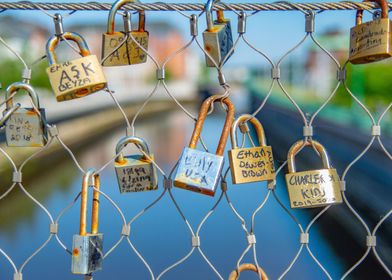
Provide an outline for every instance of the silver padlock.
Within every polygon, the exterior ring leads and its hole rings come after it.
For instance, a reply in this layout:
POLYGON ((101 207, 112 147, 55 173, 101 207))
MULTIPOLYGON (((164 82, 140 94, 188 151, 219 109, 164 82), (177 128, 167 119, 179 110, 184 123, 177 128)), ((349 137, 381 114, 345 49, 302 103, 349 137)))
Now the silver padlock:
POLYGON ((116 155, 118 155, 114 162, 118 181, 120 193, 129 192, 137 192, 155 190, 158 188, 157 182, 156 169, 151 160, 153 160, 153 154, 150 154, 147 143, 141 138, 134 136, 126 136, 119 140, 116 146, 116 155), (143 150, 150 158, 150 159, 143 155, 129 155, 124 157, 121 152, 124 147, 131 142, 143 150))
POLYGON ((12 83, 7 89, 6 94, 6 109, 3 113, 4 116, 9 116, 5 123, 6 128, 5 130, 7 146, 14 147, 41 147, 46 144, 48 139, 46 125, 45 110, 41 108, 38 96, 31 85, 20 82, 12 83), (15 108, 12 95, 19 90, 23 90, 27 92, 31 99, 35 107, 35 108, 15 108), (11 110, 14 113, 10 114, 11 110))
POLYGON ((180 158, 177 169, 174 181, 174 186, 212 196, 215 194, 216 188, 219 181, 224 159, 223 155, 231 126, 234 120, 234 106, 229 98, 222 99, 222 96, 214 95, 205 100, 201 106, 196 124, 190 142, 189 147, 185 147, 180 158), (227 114, 224 126, 215 155, 214 154, 198 150, 196 150, 197 143, 199 139, 204 122, 211 104, 219 101, 223 102, 227 107, 227 114))
MULTIPOLYGON (((213 21, 212 10, 213 0, 209 0, 206 5, 205 9, 207 24, 207 29, 203 32, 204 48, 207 53, 208 53, 218 66, 222 63, 222 60, 226 58, 233 46, 233 41, 230 20, 224 18, 224 14, 222 10, 217 10, 217 20, 213 21)), ((215 67, 214 62, 205 54, 206 63, 208 67, 215 67)), ((229 55, 231 56, 233 52, 229 55)))
POLYGON ((103 234, 98 232, 99 206, 99 199, 100 179, 98 174, 96 174, 94 169, 89 169, 86 173, 83 178, 81 195, 80 226, 79 234, 73 236, 72 263, 72 267, 71 269, 73 274, 89 274, 102 269, 103 253, 103 234), (86 227, 87 219, 88 191, 89 186, 94 186, 93 194, 91 228, 91 233, 87 233, 86 227))

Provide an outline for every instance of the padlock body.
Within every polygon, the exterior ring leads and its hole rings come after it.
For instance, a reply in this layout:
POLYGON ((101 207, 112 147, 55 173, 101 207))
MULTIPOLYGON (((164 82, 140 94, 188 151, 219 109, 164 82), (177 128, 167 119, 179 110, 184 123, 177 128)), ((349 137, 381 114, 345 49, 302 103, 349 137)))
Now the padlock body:
MULTIPOLYGON (((147 59, 147 53, 135 43, 129 35, 127 41, 123 43, 126 37, 124 33, 120 32, 116 32, 113 34, 103 34, 102 56, 102 60, 106 58, 103 62, 103 66, 119 66, 136 64, 145 63, 147 59), (115 49, 121 44, 122 44, 117 50, 115 49), (112 54, 109 56, 107 55, 112 54)), ((131 34, 138 43, 146 50, 148 50, 149 33, 146 31, 132 31, 131 34)))
MULTIPOLYGON (((32 108, 19 108, 14 112, 6 122, 5 130, 7 146, 14 147, 40 147, 44 146, 47 142, 48 137, 47 134, 47 130, 39 114, 32 108)), ((45 119, 45 111, 42 107, 39 111, 43 119, 45 119)))
POLYGON ((57 101, 64 101, 79 98, 98 91, 106 87, 107 82, 100 64, 96 56, 94 55, 90 55, 59 64, 54 64, 46 69, 51 85, 56 97, 57 101))
POLYGON ((275 171, 272 150, 271 146, 258 146, 260 147, 244 148, 239 148, 228 151, 230 167, 232 179, 233 184, 240 184, 245 183, 256 182, 275 179, 275 171))
POLYGON ((212 196, 215 194, 217 183, 218 185, 223 164, 223 156, 220 156, 187 147, 185 147, 181 155, 174 181, 174 186, 212 196))
POLYGON ((328 205, 342 203, 342 197, 340 189, 339 178, 335 169, 321 169, 319 170, 312 170, 299 172, 295 172, 286 174, 286 180, 291 208, 304 208, 323 207, 328 205))
MULTIPOLYGON (((124 156, 122 162, 115 161, 115 168, 117 176, 119 187, 120 193, 133 192, 140 192, 144 191, 157 190, 158 186, 157 181, 156 169, 153 163, 148 159, 142 155, 133 155, 129 156, 124 156)), ((153 154, 149 155, 152 160, 154 159, 153 154)))
MULTIPOLYGON (((219 65, 221 61, 225 58, 233 46, 233 42, 231 26, 229 19, 222 22, 214 21, 213 30, 206 30, 203 32, 204 48, 206 52, 210 55, 215 62, 219 65)), ((205 55, 207 67, 215 67, 214 62, 206 55, 205 55)))
POLYGON ((387 18, 383 19, 379 19, 360 24, 352 28, 350 32, 350 42, 349 61, 353 64, 361 64, 373 62, 388 58, 392 56, 391 43, 392 45, 391 34, 391 21, 387 18))
POLYGON ((77 274, 88 274, 102 269, 103 253, 103 234, 88 234, 84 236, 78 235, 74 235, 73 238, 72 263, 72 273, 77 274))

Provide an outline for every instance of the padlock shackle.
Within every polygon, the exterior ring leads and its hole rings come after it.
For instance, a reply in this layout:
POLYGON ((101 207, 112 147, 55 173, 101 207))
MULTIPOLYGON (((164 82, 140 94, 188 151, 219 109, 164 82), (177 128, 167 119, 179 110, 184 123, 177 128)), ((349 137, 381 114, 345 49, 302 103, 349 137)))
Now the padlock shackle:
POLYGON ((260 271, 261 276, 261 280, 268 280, 268 277, 262 268, 258 267, 254 264, 246 263, 239 265, 239 268, 233 271, 232 272, 229 276, 228 280, 238 280, 240 273, 241 273, 245 271, 254 271, 252 272, 259 273, 260 271))
POLYGON ((226 105, 227 109, 227 113, 225 123, 221 135, 216 151, 216 155, 222 156, 223 155, 232 124, 234 120, 235 109, 234 105, 229 98, 225 97, 223 99, 221 95, 212 95, 203 102, 201 106, 191 139, 190 141, 189 148, 195 149, 201 134, 202 128, 210 107, 212 103, 220 101, 226 105))
POLYGON ((121 152, 123 148, 125 148, 126 145, 131 143, 135 144, 138 148, 142 149, 145 153, 149 155, 150 154, 148 145, 147 144, 145 140, 136 136, 125 136, 119 140, 116 146, 115 153, 116 151, 117 158, 114 160, 117 162, 123 162, 124 160, 123 154, 121 152))
POLYGON ((16 82, 8 86, 8 87, 5 94, 6 104, 6 109, 9 110, 14 107, 13 106, 13 98, 9 98, 15 91, 24 90, 28 93, 34 105, 37 109, 40 109, 40 105, 39 98, 33 87, 29 84, 22 82, 16 82))
POLYGON ((309 146, 313 146, 318 152, 322 160, 323 166, 324 168, 329 169, 331 168, 328 155, 325 148, 318 141, 314 140, 307 140, 305 143, 304 140, 299 140, 291 146, 290 151, 289 149, 287 163, 289 173, 293 173, 296 172, 295 157, 298 152, 304 147, 309 146))
POLYGON ((260 146, 266 146, 266 140, 264 130, 262 125, 258 119, 253 116, 249 114, 244 114, 240 116, 233 122, 230 133, 231 143, 233 149, 237 149, 238 145, 236 137, 236 131, 239 125, 249 121, 253 126, 257 134, 258 140, 260 146))
POLYGON ((64 32, 62 36, 61 37, 57 36, 54 36, 50 37, 46 45, 46 55, 50 66, 51 65, 57 64, 57 58, 55 53, 55 49, 63 37, 64 39, 72 41, 76 43, 80 51, 80 54, 84 57, 90 55, 90 51, 86 42, 80 34, 73 32, 64 32))
POLYGON ((88 190, 89 186, 94 186, 93 195, 92 209, 91 228, 91 234, 98 234, 98 227, 99 205, 99 199, 100 181, 99 174, 97 174, 95 169, 91 168, 86 171, 83 177, 82 185, 81 198, 80 221, 79 235, 84 236, 88 235, 87 234, 86 226, 87 222, 87 216, 88 194, 88 190))
MULTIPOLYGON (((120 9, 125 5, 129 3, 141 3, 137 0, 117 0, 112 6, 108 16, 107 27, 107 33, 105 34, 109 34, 111 35, 115 33, 115 17, 118 10, 120 9)), ((141 10, 137 13, 139 13, 139 20, 138 31, 145 31, 145 10, 141 10)))
MULTIPOLYGON (((385 0, 365 0, 362 2, 376 2, 381 8, 381 18, 388 18, 388 10, 389 12, 388 2, 385 0)), ((357 10, 356 15, 356 25, 358 25, 362 24, 363 12, 363 10, 359 9, 361 10, 357 10)))
MULTIPOLYGON (((204 8, 206 14, 207 30, 209 31, 213 31, 213 27, 214 25, 213 20, 212 9, 213 5, 219 2, 221 0, 208 0, 204 8)), ((218 10, 217 13, 218 22, 223 22, 224 20, 224 15, 222 10, 218 10)))

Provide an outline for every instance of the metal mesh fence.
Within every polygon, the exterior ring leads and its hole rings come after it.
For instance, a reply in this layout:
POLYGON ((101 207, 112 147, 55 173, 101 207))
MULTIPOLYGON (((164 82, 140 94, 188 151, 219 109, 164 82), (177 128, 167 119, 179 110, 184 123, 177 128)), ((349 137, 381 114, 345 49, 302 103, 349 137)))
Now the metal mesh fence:
MULTIPOLYGON (((381 135, 383 117, 391 110, 391 102, 378 118, 370 111, 349 87, 346 82, 346 69, 348 62, 341 65, 331 52, 317 41, 314 30, 314 22, 317 18, 317 12, 325 10, 365 8, 370 9, 377 7, 372 3, 341 2, 337 3, 310 3, 296 4, 283 1, 269 4, 246 3, 242 4, 230 4, 216 3, 213 8, 227 10, 236 13, 244 27, 249 18, 262 10, 299 10, 305 15, 305 34, 299 42, 276 61, 255 46, 243 27, 239 29, 232 48, 223 60, 227 60, 240 42, 244 43, 249 49, 270 65, 271 77, 268 92, 257 109, 249 114, 255 115, 261 112, 276 88, 280 88, 294 107, 303 122, 303 136, 306 141, 313 139, 313 125, 319 114, 332 100, 339 89, 344 89, 346 94, 359 105, 369 118, 371 124, 369 128, 370 140, 364 149, 346 167, 340 177, 340 186, 344 203, 352 214, 350 218, 357 220, 366 231, 366 241, 363 245, 363 254, 339 279, 345 279, 373 253, 378 262, 392 279, 392 271, 378 254, 376 238, 378 230, 390 217, 392 209, 383 215, 374 228, 370 227, 351 204, 345 193, 351 190, 350 181, 346 179, 351 169, 377 142, 381 147, 386 157, 391 160, 392 156, 383 143, 381 135), (335 85, 332 92, 315 112, 305 112, 293 98, 280 73, 282 63, 305 42, 310 42, 328 56, 335 66, 337 74, 335 85)), ((193 254, 199 253, 218 279, 223 279, 227 272, 218 271, 203 250, 202 240, 199 235, 206 222, 220 204, 227 203, 242 227, 247 244, 236 264, 238 271, 247 253, 251 255, 256 268, 262 267, 257 256, 256 238, 263 238, 263 232, 256 232, 256 217, 263 214, 263 208, 272 201, 276 201, 298 227, 298 250, 278 279, 284 279, 302 254, 308 254, 323 272, 326 278, 332 279, 328 270, 318 259, 309 242, 312 236, 311 229, 332 206, 323 207, 308 224, 301 224, 296 217, 294 212, 287 208, 276 193, 276 181, 270 182, 267 187, 268 189, 258 208, 252 213, 250 221, 246 221, 236 209, 227 192, 228 183, 226 179, 229 172, 228 168, 221 173, 221 190, 215 203, 197 226, 192 225, 182 211, 173 193, 172 179, 177 163, 168 174, 152 159, 151 160, 164 178, 158 183, 162 191, 159 197, 134 217, 127 217, 113 199, 103 191, 96 189, 116 210, 122 221, 122 228, 117 229, 120 233, 118 241, 104 253, 104 259, 109 258, 119 245, 125 242, 140 259, 150 274, 151 279, 164 279, 168 272, 179 266, 193 254), (169 197, 186 225, 190 240, 188 253, 162 271, 153 271, 149 263, 138 250, 132 239, 132 229, 136 220, 143 219, 143 215, 156 205, 165 196, 169 197)), ((79 192, 69 204, 64 204, 64 208, 56 217, 27 190, 22 176, 25 166, 39 154, 43 152, 56 141, 60 144, 69 155, 82 175, 89 169, 81 165, 71 149, 62 141, 61 134, 54 125, 48 124, 49 138, 46 145, 27 158, 21 164, 16 165, 13 158, 4 149, 0 149, 3 157, 13 169, 12 183, 0 197, 0 204, 15 188, 19 188, 23 193, 45 212, 50 221, 47 240, 40 246, 21 264, 16 264, 9 254, 0 247, 0 253, 9 263, 9 269, 14 270, 14 280, 22 279, 23 270, 38 253, 53 239, 68 254, 73 254, 58 235, 62 216, 77 203, 80 197, 79 192)), ((199 39, 197 28, 199 15, 189 15, 183 11, 203 11, 204 4, 170 4, 158 3, 148 4, 137 3, 126 6, 130 9, 143 9, 156 11, 167 10, 175 11, 183 15, 185 23, 190 25, 191 34, 186 44, 161 62, 141 46, 130 33, 128 35, 138 46, 144 50, 156 66, 156 81, 154 87, 130 121, 110 88, 105 89, 123 115, 126 126, 127 135, 135 135, 135 124, 140 114, 156 93, 158 88, 163 88, 172 101, 182 110, 185 116, 195 121, 196 117, 176 98, 176 94, 168 86, 165 79, 165 67, 175 56, 185 51, 193 45, 197 46, 205 55, 209 56, 199 39)), ((110 10, 111 4, 87 3, 34 3, 23 1, 22 2, 0 2, 0 9, 31 10, 39 9, 49 16, 54 17, 48 10, 70 10, 69 15, 80 10, 110 10)), ((224 91, 222 96, 229 97, 231 93, 230 81, 225 79, 223 63, 215 63, 220 83, 224 91)), ((18 56, 25 67, 23 79, 29 81, 34 64, 29 65, 0 37, 2 43, 18 56)), ((98 174, 107 168, 111 168, 116 156, 102 166, 96 168, 98 174)), ((287 162, 283 162, 276 170, 277 174, 283 172, 287 162)), ((249 133, 242 137, 242 146, 247 136, 252 140, 249 133)), ((257 268, 256 272, 261 276, 262 271, 257 268)), ((139 151, 149 157, 144 151, 139 151)), ((93 277, 89 275, 85 279, 93 277)))

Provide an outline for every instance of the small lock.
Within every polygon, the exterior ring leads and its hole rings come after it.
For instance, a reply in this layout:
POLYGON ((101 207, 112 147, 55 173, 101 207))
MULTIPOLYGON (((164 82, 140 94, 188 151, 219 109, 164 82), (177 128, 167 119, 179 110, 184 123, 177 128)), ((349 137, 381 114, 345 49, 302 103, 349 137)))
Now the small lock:
POLYGON ((350 37, 349 60, 352 64, 362 64, 374 62, 392 57, 392 38, 391 32, 392 24, 388 17, 388 3, 384 0, 374 0, 381 6, 381 18, 372 20, 368 22, 362 23, 363 10, 358 10, 356 16, 356 25, 350 31, 350 37))
POLYGON ((287 163, 288 167, 288 174, 286 174, 286 180, 291 208, 307 208, 322 207, 334 204, 342 203, 342 197, 340 189, 339 178, 336 169, 331 168, 327 153, 324 147, 318 142, 314 140, 308 140, 305 142, 301 140, 293 145, 289 150, 287 163), (323 163, 323 169, 302 171, 297 173, 294 159, 299 150, 305 146, 314 146, 320 155, 323 163))
POLYGON ((145 30, 145 11, 138 11, 139 15, 138 30, 131 30, 131 20, 129 12, 125 12, 123 17, 124 23, 124 32, 115 31, 115 16, 118 10, 127 3, 135 3, 135 0, 119 0, 113 4, 109 14, 107 26, 107 32, 103 34, 102 45, 102 66, 118 66, 145 63, 147 59, 147 53, 134 42, 131 37, 132 36, 138 44, 148 51, 149 32, 145 30), (124 42, 127 35, 128 33, 128 39, 124 42))
POLYGON ((133 136, 125 136, 116 144, 116 155, 118 155, 114 162, 119 186, 120 193, 129 192, 138 192, 154 190, 158 189, 157 180, 156 169, 151 160, 153 160, 153 154, 150 154, 147 143, 141 138, 133 136), (125 146, 130 143, 133 143, 143 150, 150 158, 150 159, 143 155, 129 155, 124 157, 122 153, 120 153, 125 146))
POLYGON ((230 137, 231 135, 232 150, 228 151, 231 174, 233 184, 238 184, 263 181, 275 179, 275 170, 272 150, 272 146, 267 146, 263 127, 259 121, 253 116, 248 114, 244 114, 234 121, 231 130, 230 137), (236 133, 237 127, 247 120, 253 125, 258 137, 259 146, 250 148, 239 148, 236 139, 236 133))
POLYGON ((234 119, 234 106, 229 98, 222 99, 222 96, 214 95, 204 101, 200 109, 199 113, 191 139, 189 147, 185 147, 180 158, 177 169, 174 182, 174 186, 212 196, 215 194, 216 188, 219 181, 224 159, 223 155, 230 129, 234 119), (199 139, 206 116, 210 107, 213 102, 223 102, 227 107, 227 114, 224 126, 215 155, 214 154, 198 150, 196 150, 197 143, 199 139))
MULTIPOLYGON (((217 10, 217 20, 213 21, 212 11, 213 0, 209 0, 206 5, 205 9, 207 24, 207 29, 203 33, 204 47, 205 51, 209 54, 214 61, 213 62, 207 55, 205 56, 207 67, 215 67, 214 60, 218 67, 226 57, 233 46, 233 41, 230 20, 224 18, 224 14, 222 10, 217 10)), ((229 55, 231 56, 233 52, 229 55)))
POLYGON ((99 202, 100 178, 98 174, 96 174, 94 169, 89 169, 83 177, 81 196, 80 225, 79 234, 73 236, 72 262, 72 266, 71 270, 73 274, 89 274, 102 269, 103 253, 103 234, 98 232, 99 206, 99 202), (93 193, 92 208, 91 232, 87 233, 86 227, 87 219, 88 191, 89 185, 94 187, 93 193))
POLYGON ((54 51, 61 39, 59 36, 52 36, 48 41, 46 45, 46 52, 48 60, 50 66, 46 70, 53 90, 55 94, 57 101, 64 101, 79 98, 106 88, 107 82, 100 64, 96 56, 95 55, 91 55, 86 42, 78 33, 64 32, 62 36, 67 40, 73 41, 77 44, 82 56, 81 58, 68 61, 62 63, 58 63, 54 51))
POLYGON ((5 97, 6 97, 6 109, 3 113, 3 118, 8 118, 5 122, 5 130, 7 146, 14 147, 41 147, 46 145, 48 137, 47 133, 45 113, 45 109, 40 107, 39 97, 31 85, 21 82, 17 82, 10 85, 7 89, 5 97), (31 99, 35 107, 36 108, 20 108, 19 104, 14 105, 13 98, 10 98, 13 93, 18 91, 23 90, 27 92, 31 99))
POLYGON ((240 276, 240 272, 241 273, 245 271, 252 271, 258 274, 259 274, 259 279, 262 280, 268 280, 268 277, 264 270, 262 268, 250 263, 243 263, 236 269, 232 271, 228 278, 228 280, 238 280, 240 276))

